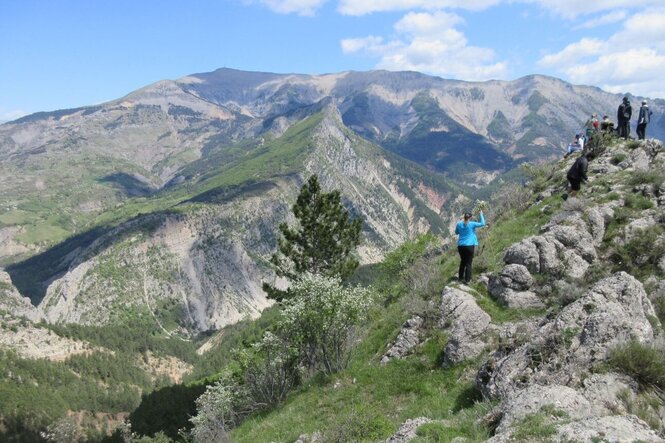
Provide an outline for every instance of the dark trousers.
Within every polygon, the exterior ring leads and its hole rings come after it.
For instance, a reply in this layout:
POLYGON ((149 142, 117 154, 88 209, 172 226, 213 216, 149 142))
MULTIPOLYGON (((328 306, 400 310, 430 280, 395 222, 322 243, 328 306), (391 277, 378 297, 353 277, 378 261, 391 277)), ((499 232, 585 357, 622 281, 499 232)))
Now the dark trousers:
POLYGON ((471 279, 472 275, 472 263, 474 255, 475 247, 473 246, 458 246, 458 251, 461 259, 459 269, 459 280, 463 280, 467 283, 469 283, 471 279))
POLYGON ((626 139, 629 137, 630 133, 630 121, 621 121, 618 126, 619 136, 620 137, 626 139))
POLYGON ((646 123, 642 123, 637 125, 637 129, 636 130, 638 137, 639 140, 644 140, 645 138, 646 127, 647 125, 646 123))

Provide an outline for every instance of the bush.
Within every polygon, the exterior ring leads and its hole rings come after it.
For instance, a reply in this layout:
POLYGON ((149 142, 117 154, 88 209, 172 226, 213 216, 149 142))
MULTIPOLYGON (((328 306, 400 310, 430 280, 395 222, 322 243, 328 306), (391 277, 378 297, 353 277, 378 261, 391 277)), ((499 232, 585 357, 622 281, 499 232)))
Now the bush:
POLYGON ((531 193, 529 192, 525 192, 524 187, 518 184, 510 184, 501 188, 491 196, 492 206, 491 204, 490 210, 487 214, 490 219, 495 220, 501 216, 512 211, 516 211, 521 212, 528 208, 530 203, 531 193))
POLYGON ((629 208, 640 210, 650 209, 655 205, 649 199, 643 196, 634 194, 627 194, 624 200, 625 201, 624 205, 629 208))
POLYGON ((381 415, 361 410, 356 410, 343 417, 333 424, 332 428, 323 435, 323 441, 327 443, 339 443, 368 441, 373 442, 382 439, 387 434, 393 431, 393 426, 389 420, 381 415))
POLYGON ((290 390, 300 382, 299 360, 297 352, 287 341, 270 332, 266 332, 260 342, 254 344, 250 349, 239 353, 238 358, 242 366, 244 382, 250 397, 256 408, 272 407, 285 399, 290 390))
POLYGON ((85 436, 83 431, 72 417, 63 417, 48 426, 45 432, 40 433, 42 438, 49 442, 60 443, 73 443, 80 442, 85 440, 85 436))
POLYGON ((620 153, 615 153, 610 160, 611 164, 616 165, 620 164, 622 162, 627 159, 627 155, 624 153, 618 152, 620 153))
POLYGON ((620 346, 612 351, 609 362, 612 366, 620 370, 635 379, 643 389, 652 387, 661 390, 665 389, 665 355, 664 350, 650 345, 642 344, 635 341, 630 342, 630 343, 620 346))
POLYGON ((617 246, 608 254, 612 265, 612 272, 624 271, 629 273, 642 280, 649 275, 657 275, 660 271, 658 266, 660 260, 665 254, 665 240, 663 236, 665 229, 659 226, 655 226, 645 229, 629 241, 622 245, 617 246))
POLYGON ((628 179, 628 183, 632 185, 653 184, 656 189, 661 187, 665 181, 665 176, 662 172, 658 171, 634 171, 628 179))
POLYGON ((355 326, 364 319, 371 302, 370 291, 364 288, 343 288, 340 279, 305 273, 290 290, 292 297, 283 301, 282 318, 279 324, 280 329, 286 332, 311 370, 321 369, 326 374, 331 374, 346 367, 350 356, 352 334, 355 326))
POLYGON ((247 394, 229 374, 225 373, 218 381, 208 386, 205 392, 196 400, 197 414, 189 420, 193 425, 191 435, 195 443, 224 443, 230 441, 228 432, 239 423, 246 416, 252 412, 251 408, 247 408, 248 400, 247 394))

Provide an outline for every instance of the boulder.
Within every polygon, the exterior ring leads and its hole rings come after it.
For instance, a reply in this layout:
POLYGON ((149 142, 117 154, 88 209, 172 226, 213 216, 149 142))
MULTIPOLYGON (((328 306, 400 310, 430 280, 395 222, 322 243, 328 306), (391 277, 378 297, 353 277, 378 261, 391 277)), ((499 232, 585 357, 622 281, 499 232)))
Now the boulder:
POLYGON ((643 149, 636 149, 630 152, 630 157, 632 166, 635 171, 648 171, 650 168, 650 159, 648 153, 643 149))
POLYGON ((509 264, 502 269, 500 276, 502 286, 518 291, 529 290, 533 284, 533 278, 525 266, 517 264, 509 264))
POLYGON ((430 423, 433 421, 431 419, 424 417, 419 417, 414 419, 410 419, 403 423, 395 434, 389 438, 385 440, 385 443, 405 443, 410 441, 416 437, 417 430, 420 426, 424 424, 430 423))
POLYGON ((508 264, 517 264, 522 265, 527 268, 530 272, 535 273, 540 272, 540 255, 538 249, 530 237, 510 246, 504 253, 504 262, 508 264))
POLYGON ((519 264, 508 264, 501 272, 498 276, 490 276, 488 284, 488 290, 491 296, 496 299, 505 306, 512 308, 524 309, 544 307, 544 303, 539 299, 535 293, 529 290, 533 284, 533 279, 526 266, 519 264))
POLYGON ((523 390, 511 393, 504 401, 501 406, 502 419, 497 429, 497 433, 502 433, 506 431, 514 424, 523 419, 528 415, 540 412, 543 407, 552 407, 558 411, 564 412, 569 419, 579 419, 589 417, 591 412, 591 406, 588 400, 575 390, 569 387, 557 385, 544 386, 540 385, 532 385, 523 390))
POLYGON ((653 330, 648 318, 656 315, 645 293, 641 283, 627 273, 620 272, 598 282, 580 298, 567 306, 555 317, 542 325, 531 341, 513 350, 499 350, 482 366, 477 375, 476 382, 482 394, 488 398, 502 398, 511 392, 536 384, 556 384, 575 386, 581 383, 584 374, 595 364, 606 361, 610 350, 617 346, 635 340, 645 343, 653 341, 653 330))
POLYGON ((581 394, 590 402, 590 412, 595 416, 611 415, 619 413, 627 413, 626 407, 624 403, 620 398, 621 395, 628 395, 634 398, 638 385, 629 377, 624 375, 613 373, 607 373, 603 374, 593 374, 582 381, 581 394))
POLYGON ((444 350, 444 365, 450 365, 459 363, 467 359, 477 357, 483 351, 485 344, 483 333, 489 328, 491 317, 479 307, 472 295, 457 288, 446 287, 442 295, 440 311, 441 315, 439 322, 439 327, 450 330, 449 341, 444 350))
POLYGON ((381 360, 381 364, 385 364, 394 359, 401 359, 408 355, 420 342, 420 337, 419 330, 423 323, 423 319, 419 316, 415 316, 404 323, 398 336, 390 348, 384 355, 381 360))
POLYGON ((622 415, 616 416, 592 417, 559 426, 554 441, 561 442, 589 442, 589 443, 601 441, 612 442, 646 442, 653 443, 665 441, 643 421, 634 415, 622 415))

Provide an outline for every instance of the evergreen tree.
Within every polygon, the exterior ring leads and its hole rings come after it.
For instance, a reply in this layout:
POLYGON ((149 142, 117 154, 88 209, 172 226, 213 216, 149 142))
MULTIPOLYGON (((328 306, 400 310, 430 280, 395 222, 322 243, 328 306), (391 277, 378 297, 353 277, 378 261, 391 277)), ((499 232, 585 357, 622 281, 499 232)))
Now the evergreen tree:
MULTIPOLYGON (((276 274, 293 282, 301 275, 307 272, 314 274, 343 278, 348 277, 357 267, 359 263, 353 254, 360 241, 362 223, 360 219, 351 219, 342 204, 339 190, 334 190, 328 193, 322 192, 317 176, 313 174, 302 187, 296 202, 291 210, 298 221, 298 226, 290 227, 285 223, 278 225, 281 236, 278 241, 278 250, 272 257, 271 261, 276 267, 276 274)), ((288 295, 287 291, 280 290, 264 282, 263 288, 271 298, 279 301, 288 295)))

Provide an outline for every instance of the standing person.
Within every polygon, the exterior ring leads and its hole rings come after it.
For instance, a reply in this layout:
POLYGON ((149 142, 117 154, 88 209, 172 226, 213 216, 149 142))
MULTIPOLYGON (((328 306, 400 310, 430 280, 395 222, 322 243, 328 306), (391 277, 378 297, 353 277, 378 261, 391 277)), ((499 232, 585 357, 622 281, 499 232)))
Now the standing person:
POLYGON ((646 127, 650 120, 652 113, 649 109, 646 100, 642 100, 642 105, 639 110, 637 129, 636 131, 638 136, 638 140, 645 140, 646 127))
MULTIPOLYGON (((576 159, 576 160, 567 173, 567 178, 570 184, 571 191, 570 192, 570 197, 574 197, 581 187, 581 182, 584 181, 584 182, 588 181, 587 173, 588 167, 588 162, 594 158, 592 152, 589 152, 576 159)), ((563 199, 567 199, 569 195, 564 193, 563 199)))
POLYGON ((460 263, 458 276, 460 281, 464 280, 467 285, 470 281, 472 276, 472 263, 475 251, 475 247, 479 244, 475 233, 475 229, 486 225, 482 211, 479 212, 479 222, 471 221, 472 214, 468 212, 464 214, 464 220, 457 223, 455 233, 459 235, 458 242, 458 250, 460 257, 460 263))
POLYGON ((624 97, 622 103, 618 106, 617 117, 619 136, 625 139, 629 138, 630 130, 630 119, 632 115, 632 108, 628 99, 628 97, 624 97))
POLYGON ((592 139, 594 135, 598 130, 599 126, 599 122, 596 113, 593 113, 587 122, 585 123, 586 135, 587 140, 588 140, 592 139))

